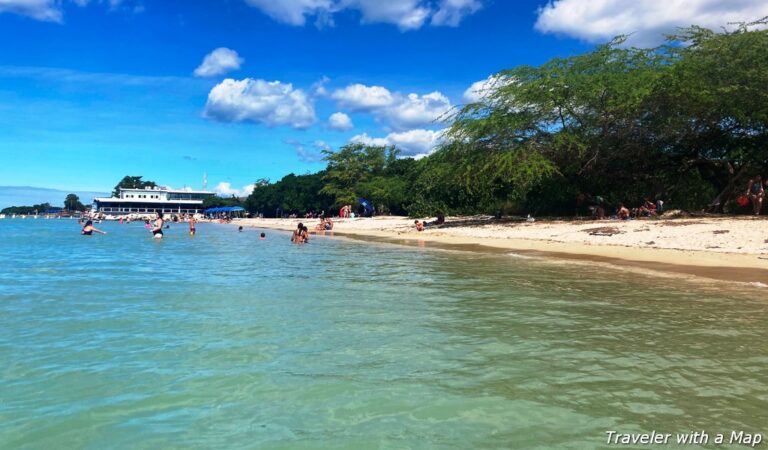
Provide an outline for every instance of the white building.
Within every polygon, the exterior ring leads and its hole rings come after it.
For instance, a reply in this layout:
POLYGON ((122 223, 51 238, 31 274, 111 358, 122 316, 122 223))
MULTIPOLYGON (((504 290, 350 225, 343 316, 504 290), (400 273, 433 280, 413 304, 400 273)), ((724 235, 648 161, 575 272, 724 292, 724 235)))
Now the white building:
POLYGON ((94 198, 93 205, 93 212, 108 215, 149 214, 160 212, 171 214, 194 214, 203 212, 203 200, 216 194, 212 191, 176 190, 164 187, 148 187, 141 189, 120 189, 120 197, 106 197, 94 198))

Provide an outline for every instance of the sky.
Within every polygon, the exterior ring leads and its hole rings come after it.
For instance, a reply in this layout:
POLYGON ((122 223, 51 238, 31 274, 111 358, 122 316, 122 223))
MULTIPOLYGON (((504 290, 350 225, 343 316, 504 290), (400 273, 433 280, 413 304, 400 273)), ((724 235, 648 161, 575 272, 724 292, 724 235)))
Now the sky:
POLYGON ((659 44, 662 34, 692 23, 714 28, 768 16, 768 2, 751 0, 633 0, 278 0, 0 0, 0 186, 32 186, 63 190, 109 192, 124 175, 139 175, 167 186, 200 188, 207 173, 207 187, 225 195, 246 195, 255 180, 266 178, 276 181, 289 173, 303 174, 324 168, 321 151, 354 142, 399 146, 404 157, 426 155, 439 145, 446 111, 479 98, 490 75, 523 64, 538 65, 550 59, 584 52, 618 34, 631 34, 631 45, 644 46, 659 44))

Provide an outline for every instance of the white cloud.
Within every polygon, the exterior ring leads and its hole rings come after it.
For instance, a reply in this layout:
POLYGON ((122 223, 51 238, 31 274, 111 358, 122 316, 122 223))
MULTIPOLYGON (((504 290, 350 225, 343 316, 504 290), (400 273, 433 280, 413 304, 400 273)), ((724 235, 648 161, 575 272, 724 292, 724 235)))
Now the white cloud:
POLYGON ((52 0, 0 0, 0 13, 7 12, 27 16, 37 20, 55 22, 62 22, 62 12, 58 3, 52 0))
POLYGON ((240 69, 241 65, 245 60, 240 57, 236 51, 223 47, 221 47, 214 50, 205 57, 201 65, 194 70, 194 75, 200 77, 208 77, 220 75, 231 71, 240 69))
POLYGON ((264 13, 276 20, 287 24, 300 26, 306 24, 306 16, 318 15, 322 12, 329 12, 333 10, 335 1, 330 0, 245 0, 247 4, 259 9, 264 13))
POLYGON ((716 29, 734 22, 747 22, 768 16, 768 3, 764 0, 673 0, 669 1, 649 0, 636 0, 631 2, 624 0, 553 0, 538 11, 539 16, 535 26, 537 30, 550 33, 560 33, 592 42, 605 41, 617 35, 634 33, 629 42, 634 45, 655 45, 663 41, 663 33, 673 32, 675 28, 696 25, 716 29))
POLYGON ((464 93, 461 100, 466 103, 477 103, 481 101, 495 89, 502 86, 506 77, 503 78, 496 75, 492 75, 487 78, 473 83, 464 93))
POLYGON ((444 0, 440 5, 438 10, 433 15, 431 23, 434 25, 458 26, 463 17, 470 15, 481 9, 482 3, 477 0, 444 0))
POLYGON ((249 184, 244 186, 240 189, 235 188, 228 182, 219 182, 213 190, 220 196, 229 197, 233 196, 240 197, 245 197, 251 194, 256 184, 249 184))
POLYGON ((385 137, 374 138, 365 133, 357 135, 350 139, 350 142, 359 143, 375 146, 394 146, 401 150, 403 156, 421 157, 430 153, 444 141, 444 130, 435 131, 433 130, 415 129, 403 132, 390 133, 385 137))
POLYGON ((392 92, 386 88, 379 86, 368 86, 361 84, 353 84, 333 92, 332 98, 338 101, 339 105, 356 111, 369 112, 395 130, 404 130, 417 127, 431 125, 452 108, 450 100, 438 91, 423 95, 413 93, 406 95, 396 92, 392 92))
POLYGON ((353 128, 354 126, 351 119, 347 114, 340 112, 336 112, 331 115, 328 120, 328 127, 333 130, 338 131, 347 131, 353 128))
POLYGON ((338 89, 332 94, 332 98, 338 101, 340 105, 357 111, 369 111, 385 107, 391 105, 394 101, 392 94, 388 89, 378 86, 368 86, 361 84, 353 84, 342 89, 338 89))
POLYGON ((259 79, 246 78, 242 80, 226 79, 217 85, 210 91, 204 113, 205 117, 225 122, 242 122, 246 121, 263 124, 270 127, 285 125, 300 129, 308 128, 316 122, 316 118, 313 104, 302 90, 293 88, 291 84, 278 81, 269 82, 259 79))
POLYGON ((451 109, 451 104, 449 99, 438 91, 420 96, 412 93, 402 98, 393 106, 383 111, 383 116, 392 127, 400 130, 433 124, 451 109))
POLYGON ((411 30, 421 28, 426 22, 436 26, 457 26, 463 18, 478 11, 482 5, 481 0, 336 0, 245 0, 247 4, 257 8, 277 21, 298 26, 305 25, 308 18, 314 17, 318 25, 333 24, 333 15, 344 10, 352 10, 360 13, 361 23, 383 23, 396 25, 402 30, 411 30))

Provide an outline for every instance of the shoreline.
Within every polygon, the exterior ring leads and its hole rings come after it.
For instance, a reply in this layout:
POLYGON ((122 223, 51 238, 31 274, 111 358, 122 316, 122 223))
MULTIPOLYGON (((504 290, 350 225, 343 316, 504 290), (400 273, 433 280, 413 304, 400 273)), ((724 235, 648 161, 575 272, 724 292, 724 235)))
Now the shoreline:
MULTIPOLYGON (((404 218, 380 217, 337 221, 331 234, 359 240, 410 246, 421 246, 428 244, 435 248, 453 250, 505 254, 513 253, 525 256, 572 262, 605 264, 618 269, 647 270, 673 275, 701 277, 722 281, 768 285, 768 250, 768 222, 761 219, 720 218, 637 221, 626 222, 602 221, 565 222, 561 221, 501 224, 474 219, 472 224, 430 229, 418 233, 413 227, 412 219, 404 218), (593 236, 584 232, 599 226, 617 228, 640 227, 653 233, 662 233, 661 228, 686 229, 682 235, 685 239, 680 248, 668 248, 638 244, 636 240, 626 240, 627 231, 618 230, 625 237, 604 243, 613 236, 593 236), (729 235, 720 229, 734 229, 733 239, 743 238, 742 228, 758 236, 750 236, 751 241, 766 240, 765 244, 751 252, 739 246, 739 251, 725 251, 722 246, 712 249, 705 248, 713 242, 694 238, 701 228, 716 228, 714 236, 729 235), (544 237, 553 230, 560 239, 544 237), (732 222, 741 222, 736 227, 732 222)), ((300 221, 312 229, 318 219, 238 219, 231 223, 248 227, 292 231, 300 221)), ((467 218, 448 218, 447 224, 460 223, 467 218)))

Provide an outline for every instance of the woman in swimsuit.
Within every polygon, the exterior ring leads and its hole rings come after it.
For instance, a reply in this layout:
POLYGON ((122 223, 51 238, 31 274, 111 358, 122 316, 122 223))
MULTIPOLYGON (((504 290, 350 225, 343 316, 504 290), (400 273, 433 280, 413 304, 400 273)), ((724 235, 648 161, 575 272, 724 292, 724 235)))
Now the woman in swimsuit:
POLYGON ((89 219, 85 224, 81 231, 81 234, 90 236, 91 235, 95 232, 101 234, 107 234, 107 233, 101 230, 100 230, 93 226, 93 222, 89 219))
POLYGON ((163 239, 163 229, 164 221, 162 212, 157 212, 157 217, 154 228, 150 229, 153 235, 153 238, 158 239, 163 239))
POLYGON ((763 202, 765 195, 765 191, 762 184, 762 179, 759 175, 750 181, 748 186, 747 195, 752 202, 753 206, 753 211, 755 215, 759 215, 761 213, 763 202))
POLYGON ((303 223, 299 223, 296 230, 295 229, 291 238, 291 242, 297 243, 301 243, 302 235, 301 237, 302 233, 303 227, 304 229, 303 223))

